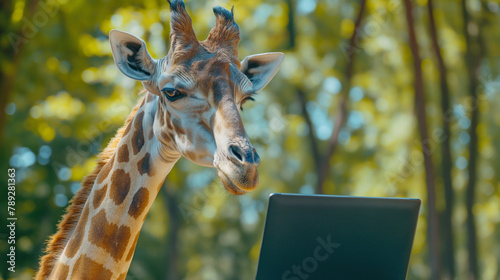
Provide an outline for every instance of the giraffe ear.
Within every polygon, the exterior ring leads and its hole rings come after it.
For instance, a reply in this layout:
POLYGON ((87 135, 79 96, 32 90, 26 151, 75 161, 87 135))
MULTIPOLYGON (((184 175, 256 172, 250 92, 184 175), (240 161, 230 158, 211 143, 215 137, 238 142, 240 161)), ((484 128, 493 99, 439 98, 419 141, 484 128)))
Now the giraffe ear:
POLYGON ((252 55, 245 58, 241 63, 241 67, 240 71, 247 76, 252 83, 252 87, 253 91, 257 91, 262 89, 267 85, 277 72, 283 61, 285 57, 283 53, 276 52, 272 53, 267 53, 252 55))
POLYGON ((150 80, 153 76, 157 68, 156 60, 152 59, 143 40, 131 34, 115 30, 111 30, 109 36, 113 56, 115 63, 122 73, 131 78, 136 80, 143 81, 150 80))

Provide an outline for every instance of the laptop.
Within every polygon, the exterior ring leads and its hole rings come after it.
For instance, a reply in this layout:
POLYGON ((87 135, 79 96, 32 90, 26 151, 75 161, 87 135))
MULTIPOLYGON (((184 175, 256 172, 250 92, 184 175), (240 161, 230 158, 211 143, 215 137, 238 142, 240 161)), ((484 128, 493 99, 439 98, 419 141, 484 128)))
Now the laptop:
POLYGON ((374 279, 389 280, 397 280, 406 279, 408 267, 421 201, 417 199, 405 198, 377 198, 321 195, 271 194, 267 213, 256 278, 258 280, 353 280, 357 279, 366 280, 374 279))

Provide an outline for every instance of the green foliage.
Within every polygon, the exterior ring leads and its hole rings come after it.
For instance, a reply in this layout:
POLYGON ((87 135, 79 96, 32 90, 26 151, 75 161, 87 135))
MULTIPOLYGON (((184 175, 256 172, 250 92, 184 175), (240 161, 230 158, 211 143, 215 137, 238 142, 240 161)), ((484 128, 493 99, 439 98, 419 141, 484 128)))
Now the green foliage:
MULTIPOLYGON (((142 231, 128 279, 165 279, 170 263, 175 262, 180 279, 254 279, 259 252, 268 195, 273 192, 313 193, 316 183, 316 171, 309 138, 310 129, 304 119, 296 92, 300 89, 306 92, 307 107, 321 151, 328 145, 342 89, 346 87, 347 49, 359 8, 357 1, 334 0, 262 1, 212 1, 191 0, 186 3, 199 39, 204 39, 215 21, 211 10, 214 5, 234 6, 236 19, 241 29, 240 58, 258 52, 285 51, 286 59, 276 77, 256 98, 256 102, 246 104, 242 116, 249 137, 262 158, 259 188, 242 198, 226 194, 214 170, 194 165, 186 160, 180 160, 168 177, 163 188, 170 188, 173 202, 162 191, 153 205, 142 231), (296 45, 290 48, 288 28, 288 2, 294 6, 296 45), (178 220, 176 260, 171 259, 172 224, 176 216, 178 220), (177 216, 167 213, 171 208, 178 209, 177 216)), ((4 93, 8 98, 1 150, 1 181, 7 182, 7 167, 17 168, 17 273, 8 273, 3 262, 0 279, 29 279, 33 276, 47 237, 53 233, 67 202, 78 189, 80 180, 94 168, 96 154, 105 146, 137 101, 141 85, 123 76, 114 65, 107 35, 111 29, 120 29, 144 38, 153 57, 163 57, 168 50, 169 12, 166 1, 122 1, 8 0, 1 14, 0 65, 3 77, 10 77, 13 86, 4 93)), ((414 113, 413 75, 403 1, 369 0, 359 40, 348 102, 350 112, 339 136, 339 146, 330 161, 331 168, 323 190, 329 194, 426 198, 423 163, 414 113)), ((479 141, 478 181, 474 211, 478 230, 481 279, 498 279, 500 264, 500 201, 499 114, 495 112, 500 103, 499 89, 500 1, 470 1, 469 9, 483 31, 486 48, 480 68, 480 122, 477 130, 479 141)), ((470 102, 464 56, 465 44, 460 3, 449 0, 436 3, 435 11, 441 48, 449 72, 448 79, 451 88, 452 148, 454 189, 457 198, 453 222, 457 248, 458 275, 466 275, 464 190, 467 180, 470 102)), ((439 77, 430 42, 426 0, 415 2, 415 20, 422 58, 432 157, 437 168, 438 210, 444 209, 440 169, 440 134, 443 114, 440 110, 439 77)), ((409 279, 428 279, 430 271, 426 253, 426 210, 424 206, 419 222, 409 272, 409 279)), ((7 214, 2 206, 0 218, 4 222, 7 214)), ((0 251, 7 252, 7 243, 1 242, 0 251)), ((4 206, 7 198, 2 193, 0 200, 4 206)))

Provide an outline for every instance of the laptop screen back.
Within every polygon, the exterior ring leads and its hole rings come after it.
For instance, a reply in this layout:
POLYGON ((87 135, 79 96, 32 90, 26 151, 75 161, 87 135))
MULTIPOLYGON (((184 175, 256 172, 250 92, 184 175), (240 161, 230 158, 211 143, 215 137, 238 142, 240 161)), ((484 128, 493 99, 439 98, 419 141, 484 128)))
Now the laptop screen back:
POLYGON ((406 278, 408 266, 420 205, 420 199, 374 198, 281 194, 274 194, 270 197, 256 280, 281 279, 286 280, 321 279, 382 279, 386 280, 406 278))

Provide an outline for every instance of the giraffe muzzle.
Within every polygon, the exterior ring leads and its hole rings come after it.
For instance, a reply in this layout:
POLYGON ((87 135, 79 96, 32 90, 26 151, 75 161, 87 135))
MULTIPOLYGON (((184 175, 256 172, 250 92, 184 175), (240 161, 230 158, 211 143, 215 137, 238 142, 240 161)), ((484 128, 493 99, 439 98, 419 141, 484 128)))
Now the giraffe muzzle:
POLYGON ((243 147, 237 144, 230 144, 223 155, 215 156, 214 165, 218 170, 218 174, 225 188, 231 193, 236 195, 240 195, 255 189, 258 184, 258 173, 257 168, 260 163, 260 158, 254 147, 248 144, 243 146, 243 147))

